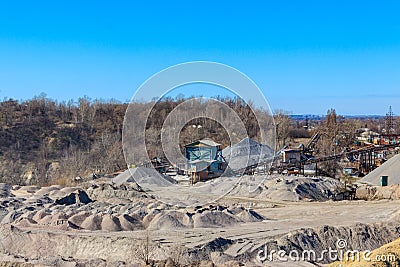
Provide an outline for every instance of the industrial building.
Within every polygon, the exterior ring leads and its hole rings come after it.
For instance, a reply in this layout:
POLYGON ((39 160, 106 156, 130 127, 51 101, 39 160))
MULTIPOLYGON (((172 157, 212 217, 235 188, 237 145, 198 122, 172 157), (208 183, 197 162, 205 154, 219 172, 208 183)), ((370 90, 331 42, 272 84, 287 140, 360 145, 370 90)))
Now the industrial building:
POLYGON ((199 181, 204 181, 211 178, 219 177, 223 173, 224 167, 223 165, 222 150, 221 144, 215 142, 209 139, 202 139, 204 140, 199 140, 184 146, 184 154, 187 160, 187 165, 186 170, 187 174, 191 176, 192 182, 195 183, 199 181))

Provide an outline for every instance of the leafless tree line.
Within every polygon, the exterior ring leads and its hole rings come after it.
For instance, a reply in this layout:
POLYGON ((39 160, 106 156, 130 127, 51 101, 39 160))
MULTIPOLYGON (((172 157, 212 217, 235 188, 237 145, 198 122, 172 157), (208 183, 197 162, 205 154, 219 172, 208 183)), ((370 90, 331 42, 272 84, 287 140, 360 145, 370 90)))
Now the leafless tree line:
MULTIPOLYGON (((45 184, 68 181, 76 177, 90 176, 94 173, 103 174, 125 168, 126 164, 122 149, 122 133, 124 117, 128 104, 112 100, 110 101, 92 100, 86 96, 76 101, 59 102, 49 99, 44 94, 29 100, 22 102, 10 99, 3 100, 0 105, 0 181, 19 184, 28 183, 45 184)), ((354 139, 355 129, 366 126, 379 133, 384 127, 384 118, 373 120, 346 119, 337 115, 335 110, 329 110, 325 119, 320 121, 295 121, 288 112, 279 110, 274 113, 277 140, 275 149, 279 149, 285 146, 291 146, 296 138, 308 138, 318 130, 323 134, 318 146, 318 154, 323 155, 339 153, 354 139)), ((137 136, 144 134, 146 138, 146 145, 149 157, 163 157, 161 142, 161 129, 166 118, 176 107, 186 100, 181 97, 175 99, 167 97, 158 102, 139 102, 129 103, 137 110, 143 110, 150 105, 155 105, 149 114, 139 113, 139 121, 145 122, 145 133, 131 132, 133 145, 137 136)), ((234 111, 244 124, 248 136, 258 141, 260 140, 260 127, 268 127, 268 125, 260 125, 256 118, 253 105, 238 98, 221 97, 217 100, 229 107, 228 111, 217 105, 212 105, 205 100, 194 104, 192 108, 200 111, 206 108, 208 113, 228 119, 229 112, 234 111)), ((230 145, 229 134, 235 136, 235 131, 228 133, 221 123, 205 117, 193 118, 187 117, 187 122, 179 133, 179 142, 181 146, 194 140, 208 137, 225 146, 230 145)), ((235 125, 229 120, 225 119, 224 123, 235 129, 235 125)), ((395 118, 396 132, 400 131, 399 124, 395 118)), ((265 117, 272 114, 260 114, 265 117)))

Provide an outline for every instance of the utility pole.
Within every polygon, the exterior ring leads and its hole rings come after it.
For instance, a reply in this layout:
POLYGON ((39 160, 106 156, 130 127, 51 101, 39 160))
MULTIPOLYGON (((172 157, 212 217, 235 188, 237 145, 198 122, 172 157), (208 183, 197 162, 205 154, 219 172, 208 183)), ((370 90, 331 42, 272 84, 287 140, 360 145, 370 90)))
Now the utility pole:
POLYGON ((386 133, 389 134, 394 134, 395 129, 394 128, 394 121, 393 119, 394 115, 392 111, 392 107, 390 105, 389 110, 389 111, 386 115, 386 133))

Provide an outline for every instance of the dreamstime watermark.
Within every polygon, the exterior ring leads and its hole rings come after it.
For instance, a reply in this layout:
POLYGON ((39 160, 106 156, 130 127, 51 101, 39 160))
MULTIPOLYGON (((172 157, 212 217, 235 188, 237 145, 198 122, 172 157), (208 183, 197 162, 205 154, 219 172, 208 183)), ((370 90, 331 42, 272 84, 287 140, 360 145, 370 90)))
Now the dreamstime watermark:
POLYGON ((396 255, 392 254, 382 254, 372 255, 371 250, 357 250, 347 249, 347 241, 343 239, 338 239, 335 244, 335 248, 329 247, 317 252, 318 251, 312 249, 300 251, 296 250, 284 251, 286 250, 280 250, 268 249, 268 245, 264 245, 264 249, 260 249, 256 257, 257 261, 262 264, 268 262, 298 262, 303 261, 319 263, 326 262, 362 262, 360 261, 369 262, 395 262, 397 259, 396 255))

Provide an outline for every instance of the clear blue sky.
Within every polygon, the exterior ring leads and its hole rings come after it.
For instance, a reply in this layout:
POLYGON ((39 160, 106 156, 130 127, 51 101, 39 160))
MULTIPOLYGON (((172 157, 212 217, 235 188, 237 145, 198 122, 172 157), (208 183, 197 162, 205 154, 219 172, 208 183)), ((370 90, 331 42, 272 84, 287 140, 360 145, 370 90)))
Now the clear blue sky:
POLYGON ((130 99, 134 92, 148 77, 162 69, 181 62, 197 60, 209 60, 228 64, 244 72, 260 86, 270 103, 272 109, 282 109, 298 113, 324 114, 332 106, 340 114, 385 114, 391 104, 395 113, 400 114, 400 1, 227 1, 140 1, 146 4, 137 4, 132 1, 4 1, 0 4, 0 98, 28 99, 43 92, 49 97, 57 100, 74 99, 86 95, 92 98, 113 98, 123 101, 130 99))

